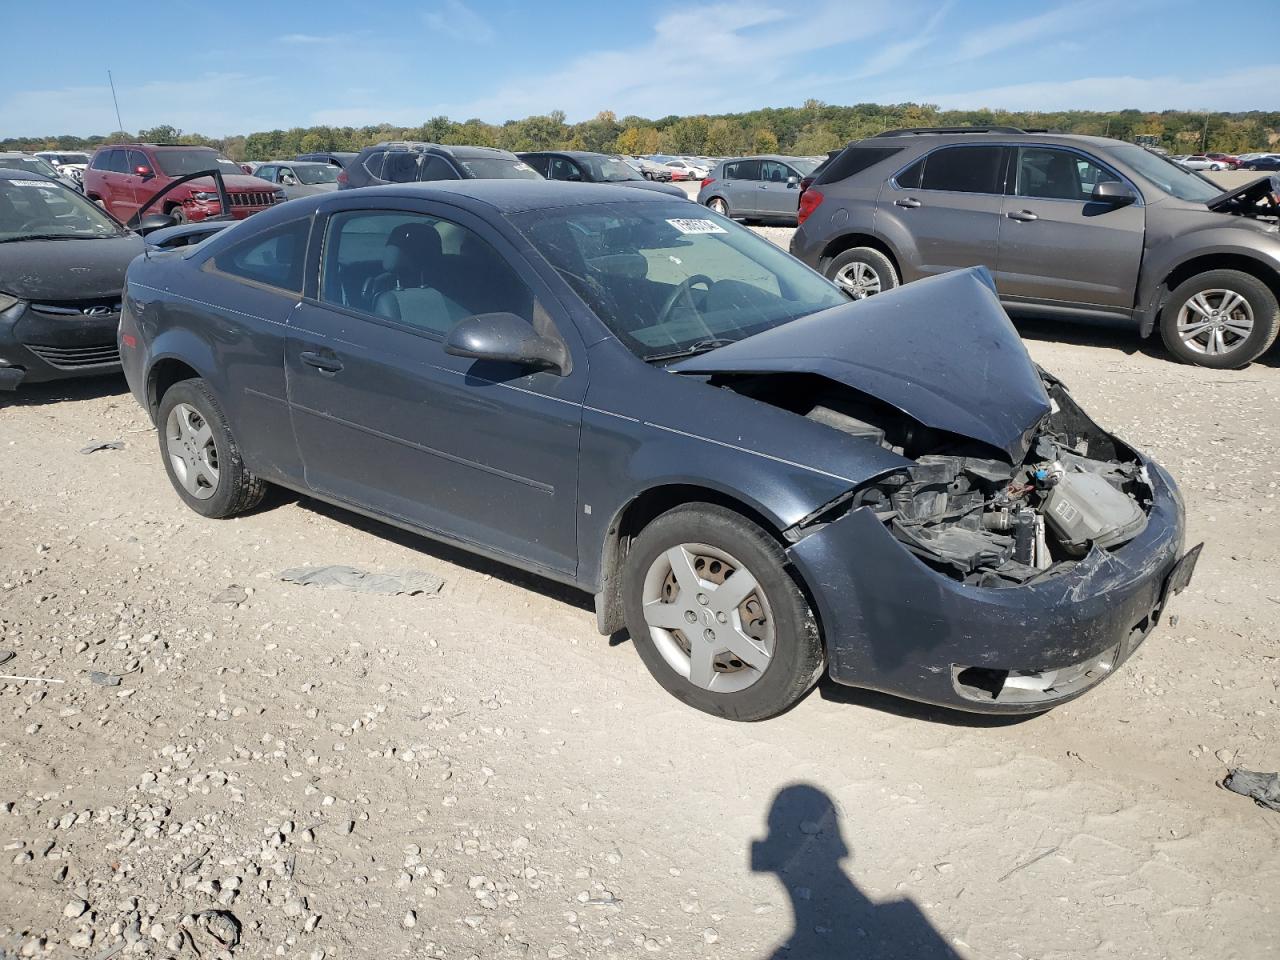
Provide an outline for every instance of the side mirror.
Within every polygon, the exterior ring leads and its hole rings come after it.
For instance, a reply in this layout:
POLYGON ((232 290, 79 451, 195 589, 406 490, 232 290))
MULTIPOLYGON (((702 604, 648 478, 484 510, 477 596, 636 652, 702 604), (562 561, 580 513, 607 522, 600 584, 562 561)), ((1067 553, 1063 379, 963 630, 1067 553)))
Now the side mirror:
POLYGON ((551 370, 562 376, 568 367, 568 353, 564 343, 557 339, 539 334, 529 322, 511 313, 500 312, 475 315, 461 321, 453 327, 446 340, 445 351, 450 355, 490 361, 512 363, 533 368, 551 370))
POLYGON ((170 215, 161 213, 153 213, 145 216, 141 219, 136 228, 137 232, 144 236, 154 231, 177 225, 177 220, 170 215))
POLYGON ((1090 198, 1094 202, 1104 203, 1114 206, 1121 206, 1134 203, 1138 198, 1132 189, 1125 183, 1118 181, 1104 181, 1095 185, 1090 198))
POLYGON ((790 175, 787 179, 786 183, 789 188, 796 188, 799 184, 800 178, 794 175, 790 175))
POLYGON ((134 174, 145 180, 153 178, 154 174, 152 168, 146 165, 139 165, 134 168, 134 174))

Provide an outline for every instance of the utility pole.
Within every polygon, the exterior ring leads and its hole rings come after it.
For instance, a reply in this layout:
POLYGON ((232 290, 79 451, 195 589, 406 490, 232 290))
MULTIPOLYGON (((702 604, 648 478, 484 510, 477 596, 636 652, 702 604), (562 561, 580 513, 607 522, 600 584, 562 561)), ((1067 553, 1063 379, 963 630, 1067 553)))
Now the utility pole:
POLYGON ((1201 153, 1203 154, 1207 148, 1207 129, 1209 121, 1208 115, 1206 115, 1204 121, 1202 133, 1201 153))
POLYGON ((111 71, 107 70, 111 90, 117 118, 117 130, 124 132, 123 124, 120 115, 117 98, 111 71))

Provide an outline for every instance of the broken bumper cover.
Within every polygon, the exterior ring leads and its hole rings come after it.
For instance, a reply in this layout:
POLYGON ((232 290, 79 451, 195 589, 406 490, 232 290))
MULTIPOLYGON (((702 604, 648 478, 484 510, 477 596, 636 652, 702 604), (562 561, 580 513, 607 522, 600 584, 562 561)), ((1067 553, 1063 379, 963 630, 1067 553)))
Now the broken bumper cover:
POLYGON ((1138 537, 1112 552, 1094 548, 1067 573, 1025 586, 986 588, 965 585, 938 573, 910 554, 868 509, 855 510, 792 545, 787 551, 813 594, 827 644, 830 676, 838 682, 966 711, 989 713, 1039 712, 1083 694, 1123 664, 1155 625, 1169 594, 1183 587, 1196 557, 1191 554, 1177 572, 1183 541, 1183 507, 1172 479, 1158 464, 1146 463, 1155 496, 1147 527, 1138 537))
POLYGON ((48 313, 39 305, 21 302, 0 314, 0 390, 13 390, 21 384, 114 373, 121 369, 115 342, 118 313, 108 313, 98 316, 84 316, 68 310, 57 314, 48 313))

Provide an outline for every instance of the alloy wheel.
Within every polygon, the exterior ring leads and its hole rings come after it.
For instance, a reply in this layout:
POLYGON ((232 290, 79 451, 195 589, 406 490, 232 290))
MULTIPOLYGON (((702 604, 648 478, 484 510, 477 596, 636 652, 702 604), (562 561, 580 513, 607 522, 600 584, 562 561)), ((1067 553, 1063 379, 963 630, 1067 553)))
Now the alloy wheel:
POLYGON ((853 299, 859 300, 881 292, 882 281, 878 273, 869 264, 859 261, 854 261, 841 268, 834 277, 834 282, 853 299))
POLYGON ((1210 289, 1194 294, 1180 309, 1176 322, 1176 331, 1181 342, 1190 350, 1196 353, 1212 356, 1224 355, 1232 352, 1241 346, 1254 331, 1254 317, 1252 307, 1243 295, 1229 289, 1210 289))
POLYGON ((698 687, 716 693, 736 693, 753 685, 765 674, 776 648, 774 618, 763 588, 746 566, 724 550, 699 542, 673 546, 655 559, 647 571, 642 592, 643 614, 654 644, 670 668, 698 687))
POLYGON ((715 198, 709 202, 708 206, 715 212, 721 215, 727 215, 727 206, 723 200, 719 198, 715 198))
POLYGON ((217 491, 220 476, 218 454, 211 427, 197 409, 185 403, 179 403, 172 408, 166 420, 165 430, 166 448, 174 474, 182 486, 191 496, 202 500, 211 498, 217 491))

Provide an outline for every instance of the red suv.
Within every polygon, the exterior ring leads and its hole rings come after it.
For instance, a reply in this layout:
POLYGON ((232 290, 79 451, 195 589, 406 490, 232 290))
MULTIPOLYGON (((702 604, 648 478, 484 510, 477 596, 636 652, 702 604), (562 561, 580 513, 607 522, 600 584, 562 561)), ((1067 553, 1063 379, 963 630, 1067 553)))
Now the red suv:
MULTIPOLYGON (((280 188, 262 179, 244 174, 239 165, 221 156, 214 148, 194 146, 161 146, 149 144, 99 146, 84 174, 84 194, 122 222, 128 222, 144 204, 174 180, 187 174, 212 169, 220 169, 231 201, 231 215, 237 220, 288 199, 280 188)), ((177 222, 196 221, 222 214, 216 186, 212 177, 186 182, 165 195, 155 212, 170 214, 177 222)))

